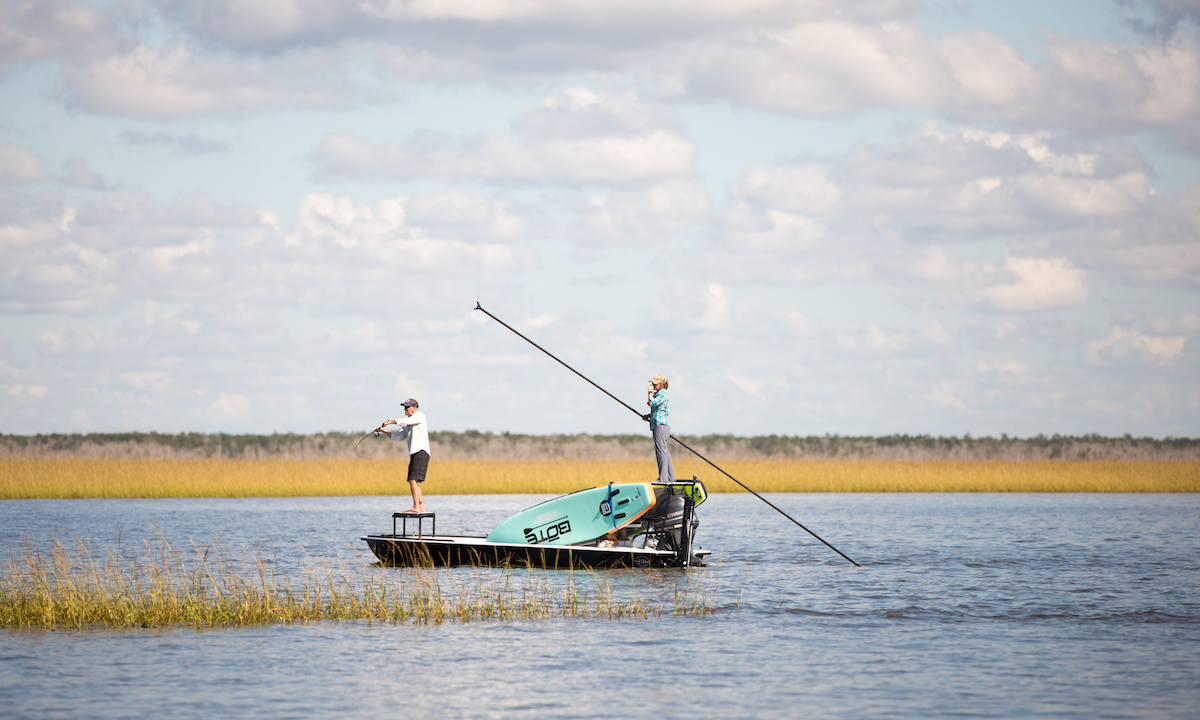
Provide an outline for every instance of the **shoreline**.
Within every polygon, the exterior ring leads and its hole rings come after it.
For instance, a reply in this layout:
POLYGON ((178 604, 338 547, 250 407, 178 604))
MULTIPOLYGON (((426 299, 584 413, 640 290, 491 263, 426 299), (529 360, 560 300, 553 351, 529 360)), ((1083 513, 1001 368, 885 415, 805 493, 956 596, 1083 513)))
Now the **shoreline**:
MULTIPOLYGON (((94 459, 32 459, 0 457, 0 499, 325 497, 330 496, 407 496, 405 459, 360 460, 94 459)), ((1200 461, 1082 460, 961 461, 775 460, 716 460, 717 464, 744 483, 761 493, 1191 493, 1200 492, 1200 461)), ((612 482, 655 479, 653 460, 435 460, 423 489, 427 496, 482 494, 563 494, 612 482)), ((700 460, 676 460, 677 477, 699 476, 711 493, 746 492, 700 460)))
MULTIPOLYGON (((713 460, 876 460, 880 461, 1071 460, 1159 460, 1200 461, 1200 439, 1172 438, 1040 435, 1028 437, 972 437, 969 433, 963 436, 896 435, 884 436, 793 436, 677 435, 689 446, 713 460)), ((28 435, 0 435, 0 458, 229 459, 353 459, 359 456, 402 459, 406 448, 385 439, 364 438, 363 431, 302 434, 109 433, 28 435)), ((579 434, 533 435, 471 431, 431 431, 431 456, 443 460, 652 460, 654 456, 653 442, 648 434, 599 435, 579 434)))

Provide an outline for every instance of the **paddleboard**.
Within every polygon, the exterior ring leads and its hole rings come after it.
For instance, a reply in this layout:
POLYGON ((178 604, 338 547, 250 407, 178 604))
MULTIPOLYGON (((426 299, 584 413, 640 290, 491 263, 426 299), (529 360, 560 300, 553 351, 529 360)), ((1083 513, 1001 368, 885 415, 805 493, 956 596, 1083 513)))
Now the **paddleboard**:
POLYGON ((546 501, 520 512, 501 523, 486 538, 487 542, 506 543, 565 545, 584 543, 597 539, 638 519, 655 504, 655 494, 648 482, 618 483, 580 491, 546 501))

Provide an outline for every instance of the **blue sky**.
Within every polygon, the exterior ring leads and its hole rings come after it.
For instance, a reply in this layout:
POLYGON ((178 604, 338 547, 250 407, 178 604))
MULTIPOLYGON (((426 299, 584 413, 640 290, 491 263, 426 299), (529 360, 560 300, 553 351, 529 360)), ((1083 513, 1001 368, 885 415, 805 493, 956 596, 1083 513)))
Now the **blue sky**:
POLYGON ((744 3, 496 0, 154 0, 114 3, 0 2, 0 432, 101 431, 306 432, 368 428, 417 396, 435 429, 615 433, 643 430, 623 409, 473 310, 476 300, 633 404, 650 375, 670 377, 676 433, 795 434, 1115 434, 1195 436, 1200 428, 1200 1, 1042 2, 758 1, 744 3))

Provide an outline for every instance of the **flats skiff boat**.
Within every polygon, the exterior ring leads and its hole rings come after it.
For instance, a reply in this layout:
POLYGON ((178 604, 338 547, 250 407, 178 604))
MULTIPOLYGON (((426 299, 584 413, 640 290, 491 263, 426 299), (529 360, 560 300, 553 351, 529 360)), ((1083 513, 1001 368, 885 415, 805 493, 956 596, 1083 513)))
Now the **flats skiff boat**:
POLYGON ((712 552, 691 546, 699 523, 694 509, 708 497, 704 484, 694 477, 691 481, 614 483, 576 492, 540 503, 508 518, 484 537, 436 535, 436 516, 432 513, 394 513, 392 533, 362 537, 383 565, 452 566, 460 565, 605 568, 614 567, 700 567, 712 552), (432 534, 425 534, 424 520, 431 520, 432 534))

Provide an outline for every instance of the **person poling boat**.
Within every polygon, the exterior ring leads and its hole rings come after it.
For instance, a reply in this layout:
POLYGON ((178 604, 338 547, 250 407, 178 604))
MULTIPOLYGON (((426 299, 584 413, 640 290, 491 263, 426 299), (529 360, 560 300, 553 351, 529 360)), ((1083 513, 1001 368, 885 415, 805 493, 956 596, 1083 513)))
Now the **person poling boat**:
POLYGON ((394 441, 407 440, 409 455, 407 478, 413 501, 413 508, 403 512, 413 513, 426 513, 420 484, 425 481, 430 460, 430 449, 426 416, 419 409, 419 404, 415 399, 409 398, 402 405, 406 417, 386 420, 373 432, 382 432, 394 441), (387 431, 387 426, 399 426, 395 431, 387 431))
POLYGON ((668 441, 670 436, 669 415, 668 379, 663 374, 657 374, 649 382, 647 393, 647 405, 652 409, 650 413, 642 415, 642 419, 649 422, 655 445, 655 450, 660 482, 672 482, 675 476, 668 441))

